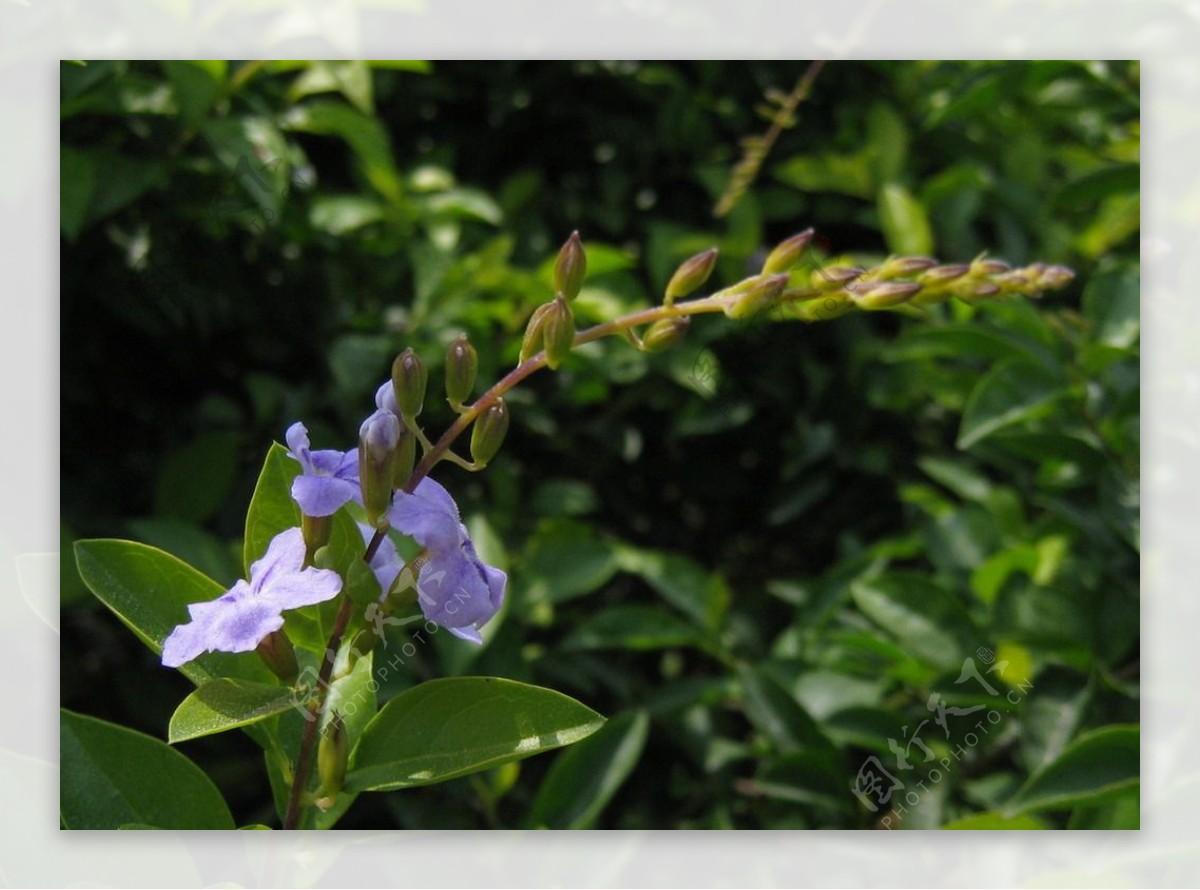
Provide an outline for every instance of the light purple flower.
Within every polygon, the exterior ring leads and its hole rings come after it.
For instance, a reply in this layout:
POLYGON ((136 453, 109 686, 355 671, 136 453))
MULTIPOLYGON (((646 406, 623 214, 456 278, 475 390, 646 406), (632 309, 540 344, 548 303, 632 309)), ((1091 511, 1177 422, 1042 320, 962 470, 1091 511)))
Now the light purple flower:
POLYGON ((289 427, 285 437, 289 447, 289 456, 300 462, 303 472, 293 481, 292 496, 306 516, 325 517, 333 514, 350 500, 358 501, 361 497, 358 476, 358 449, 343 452, 332 450, 310 451, 309 435, 303 423, 297 422, 289 427))
POLYGON ((401 414, 395 395, 395 392, 392 381, 388 378, 377 390, 375 396, 375 402, 378 409, 386 410, 400 418, 401 414))
MULTIPOLYGON (((403 567, 403 563, 392 540, 385 534, 369 565, 376 577, 381 589, 380 599, 384 598, 395 582, 403 567)), ((369 545, 375 533, 373 528, 363 523, 357 523, 365 545, 369 545)))
POLYGON ((458 637, 477 644, 483 643, 479 630, 493 616, 503 603, 507 578, 503 571, 486 565, 478 557, 451 495, 437 482, 425 477, 412 494, 397 492, 388 516, 391 525, 415 540, 427 550, 427 558, 419 573, 417 584, 418 600, 426 618, 448 629, 458 637))
POLYGON ((283 627, 282 611, 316 604, 331 599, 341 591, 342 580, 336 572, 312 567, 304 568, 305 546, 301 529, 293 528, 278 534, 271 542, 265 555, 251 565, 249 582, 241 580, 216 600, 189 604, 190 622, 176 627, 163 643, 162 664, 175 668, 209 651, 240 652, 252 651, 267 635, 283 627))

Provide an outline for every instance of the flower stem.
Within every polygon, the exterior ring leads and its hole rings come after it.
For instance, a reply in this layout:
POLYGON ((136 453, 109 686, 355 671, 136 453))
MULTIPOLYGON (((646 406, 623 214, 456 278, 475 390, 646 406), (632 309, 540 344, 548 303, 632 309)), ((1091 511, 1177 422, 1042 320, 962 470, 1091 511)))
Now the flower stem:
MULTIPOLYGON (((317 733, 327 694, 334 661, 353 608, 353 601, 345 595, 336 618, 319 672, 315 697, 308 710, 309 719, 305 725, 289 796, 286 814, 282 826, 284 830, 297 829, 299 822, 304 793, 307 787, 317 733)), ((377 537, 381 538, 383 533, 377 531, 377 537)))

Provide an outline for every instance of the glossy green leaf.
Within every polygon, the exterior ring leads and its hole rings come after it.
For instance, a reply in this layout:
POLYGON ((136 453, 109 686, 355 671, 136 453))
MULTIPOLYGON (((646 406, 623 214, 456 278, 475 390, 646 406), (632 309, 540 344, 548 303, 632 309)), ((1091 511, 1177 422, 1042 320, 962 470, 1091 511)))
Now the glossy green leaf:
POLYGON ((649 728, 649 719, 644 712, 637 711, 613 717, 597 732, 558 756, 540 786, 529 816, 530 826, 556 829, 585 829, 591 827, 636 766, 644 748, 649 728))
POLYGON ((288 456, 287 449, 278 443, 272 443, 257 481, 246 516, 243 563, 245 577, 249 577, 250 565, 265 553, 270 542, 280 532, 300 525, 301 516, 299 508, 290 495, 292 480, 302 472, 299 463, 288 456))
MULTIPOLYGON (((224 593, 224 588, 184 562, 156 548, 135 542, 116 540, 85 540, 76 542, 75 551, 81 577, 96 596, 156 654, 161 654, 162 642, 176 626, 189 620, 188 603, 213 600, 224 593)), ((196 685, 221 676, 270 683, 274 678, 255 653, 230 654, 220 652, 205 654, 178 669, 196 685)))
POLYGON ((829 748, 829 743, 814 720, 793 696, 773 677, 763 669, 744 666, 737 671, 745 702, 746 714, 754 725, 783 753, 797 752, 810 748, 829 748))
POLYGON ((639 575, 670 604, 702 626, 714 630, 720 626, 726 614, 731 597, 729 586, 721 576, 709 572, 693 560, 681 555, 622 546, 616 551, 620 569, 639 575))
POLYGON ((229 63, 224 60, 181 60, 162 62, 164 69, 172 85, 180 112, 180 117, 185 123, 192 124, 201 119, 221 94, 229 63))
POLYGON ((958 819, 947 823, 940 827, 944 830, 1044 830, 1048 827, 1042 820, 1030 815, 1007 816, 997 812, 986 812, 958 819))
POLYGON ((317 134, 338 136, 349 145, 357 157, 367 180, 378 192, 391 202, 398 202, 403 196, 402 182, 395 167, 387 131, 379 119, 365 115, 351 106, 336 102, 320 101, 295 107, 285 123, 290 129, 317 134))
POLYGON ((851 586, 851 594, 856 605, 900 644, 907 653, 943 670, 958 669, 962 663, 983 641, 965 608, 951 592, 929 578, 918 574, 896 572, 856 582, 851 586))
POLYGON ((1108 800, 1128 793, 1139 785, 1140 767, 1140 734, 1138 726, 1109 726, 1084 733, 1064 749, 1056 759, 1030 777, 1005 808, 1006 813, 1016 814, 1034 811, 1067 809, 1080 804, 1098 805, 1108 800))
POLYGON ((168 732, 168 741, 173 744, 195 738, 218 733, 264 720, 296 706, 295 692, 287 687, 250 682, 231 678, 219 678, 205 683, 183 700, 171 717, 168 732))
POLYGON ((234 821, 219 791, 203 771, 183 755, 157 739, 123 727, 63 709, 60 718, 60 811, 63 824, 70 829, 113 829, 133 823, 167 829, 233 829, 234 821))
POLYGON ((1126 349, 1136 344, 1140 335, 1140 276, 1136 266, 1124 265, 1107 269, 1094 276, 1087 284, 1083 296, 1083 310, 1085 315, 1096 327, 1096 335, 1101 342, 1110 346, 1126 349))
POLYGON ((1096 806, 1081 805, 1073 811, 1067 826, 1071 830, 1136 830, 1140 828, 1140 793, 1135 789, 1128 793, 1118 795, 1096 806))
POLYGON ((1042 364, 1022 359, 1011 359, 1001 363, 985 375, 975 386, 966 404, 957 442, 959 449, 966 449, 1005 428, 1022 422, 1032 417, 1044 406, 1062 392, 1062 376, 1049 370, 1042 364))
POLYGON ((386 790, 432 784, 578 742, 601 728, 605 718, 573 699, 551 690, 499 678, 465 677, 432 680, 405 691, 387 703, 366 728, 356 750, 346 785, 351 791, 386 790))

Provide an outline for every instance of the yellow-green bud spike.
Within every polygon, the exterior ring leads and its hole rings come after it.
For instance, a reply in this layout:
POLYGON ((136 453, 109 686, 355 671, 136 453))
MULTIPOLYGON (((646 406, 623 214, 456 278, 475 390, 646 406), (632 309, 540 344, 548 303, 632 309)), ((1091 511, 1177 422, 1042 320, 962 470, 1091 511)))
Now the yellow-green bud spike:
POLYGON ((789 277, 786 273, 776 275, 760 276, 758 281, 725 307, 725 314, 732 319, 739 320, 753 316, 767 307, 783 290, 787 284, 789 277))
POLYGON ((856 305, 865 310, 889 309, 909 301, 921 288, 920 284, 913 282, 883 282, 860 287, 856 286, 847 287, 847 291, 856 305))
POLYGON ((650 325, 642 339, 643 349, 647 352, 656 353, 664 351, 673 346, 684 337, 690 326, 691 320, 689 316, 677 316, 679 317, 661 319, 650 325))
POLYGON ((349 738, 340 712, 333 711, 328 722, 322 730, 318 751, 318 773, 321 783, 323 796, 331 800, 342 790, 347 767, 349 751, 349 738))
POLYGON ((574 231, 563 245, 556 259, 554 270, 554 285, 557 293, 561 293, 566 300, 571 301, 579 294, 586 272, 586 256, 578 232, 574 231))
POLYGON ((395 359, 392 369, 392 378, 395 397, 403 417, 408 421, 419 416, 423 407, 427 384, 427 371, 422 361, 411 348, 408 348, 395 359))
POLYGON ((458 408, 470 397, 476 378, 478 366, 478 359, 476 351, 465 336, 458 336, 447 348, 445 373, 446 377, 445 385, 447 398, 452 407, 458 408))
POLYGON ((762 269, 762 274, 776 274, 790 271, 800 259, 809 246, 814 236, 814 230, 810 228, 779 243, 770 253, 764 263, 762 269))
POLYGON ((546 365, 551 369, 557 369, 570 353, 575 338, 575 325, 573 313, 563 295, 559 294, 551 304, 545 316, 543 328, 546 365))
POLYGON ((541 305, 534 311, 526 328, 519 356, 519 363, 523 363, 542 349, 543 343, 543 330, 546 317, 553 302, 541 305))
POLYGON ((847 283, 860 277, 867 271, 861 268, 835 265, 817 269, 813 271, 810 277, 811 286, 820 291, 828 291, 840 289, 847 283))
POLYGON ((509 424, 509 417, 506 404, 502 398, 497 398, 495 402, 486 409, 476 421, 472 430, 471 447, 472 458, 477 465, 484 466, 495 456, 504 440, 509 424))
POLYGON ((379 409, 366 420, 360 429, 359 446, 359 480, 368 522, 377 528, 386 526, 385 515, 391 504, 394 482, 396 474, 395 461, 401 438, 402 428, 400 420, 390 411, 379 409))
POLYGON ((702 286, 712 274, 718 254, 718 249, 714 247, 686 259, 677 269, 667 285, 664 297, 664 305, 671 306, 675 299, 687 296, 702 286))

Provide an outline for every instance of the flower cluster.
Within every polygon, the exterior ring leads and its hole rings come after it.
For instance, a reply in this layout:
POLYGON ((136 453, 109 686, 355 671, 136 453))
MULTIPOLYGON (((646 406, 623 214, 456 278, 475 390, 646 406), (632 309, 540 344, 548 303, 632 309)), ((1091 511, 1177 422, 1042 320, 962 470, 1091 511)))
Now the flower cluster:
MULTIPOLYGON (((241 580, 215 600, 189 604, 190 621, 175 628, 163 643, 162 663, 175 668, 208 651, 243 652, 255 650, 284 625, 283 612, 328 601, 341 593, 344 579, 335 571, 311 566, 312 553, 322 541, 312 541, 312 530, 352 502, 371 513, 364 478, 378 463, 380 420, 406 428, 392 381, 386 381, 376 393, 377 411, 364 423, 360 448, 345 451, 312 449, 307 429, 300 421, 286 429, 287 454, 301 466, 290 491, 305 520, 305 525, 280 532, 269 544, 266 554, 251 566, 249 581, 241 580)), ((388 471, 385 485, 383 518, 372 525, 359 523, 366 549, 379 530, 390 527, 410 537, 423 548, 416 585, 418 603, 426 619, 477 645, 483 642, 480 630, 502 606, 507 580, 505 573, 481 562, 451 495, 442 485, 426 477, 411 492, 393 491, 397 479, 388 471)), ((410 579, 393 540, 383 535, 368 563, 379 585, 381 602, 410 579)), ((382 437, 386 467, 398 445, 395 435, 382 437)))

